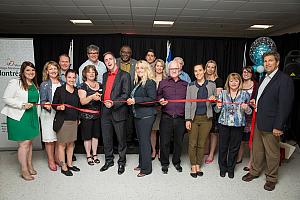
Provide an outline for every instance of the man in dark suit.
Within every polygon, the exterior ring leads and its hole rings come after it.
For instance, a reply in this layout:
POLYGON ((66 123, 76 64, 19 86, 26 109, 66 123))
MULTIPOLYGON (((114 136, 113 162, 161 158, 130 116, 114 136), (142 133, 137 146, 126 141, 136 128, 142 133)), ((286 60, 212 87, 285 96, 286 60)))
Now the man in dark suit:
MULTIPOLYGON (((248 182, 258 177, 261 173, 266 162, 266 182, 263 189, 270 191, 274 190, 278 179, 278 171, 280 159, 280 137, 283 133, 283 127, 287 120, 292 107, 294 95, 294 88, 292 79, 278 69, 280 58, 279 53, 272 51, 264 54, 263 56, 266 75, 260 83, 256 97, 256 104, 257 113, 255 130, 253 140, 253 162, 251 171, 244 176, 243 176, 242 180, 248 182)), ((255 103, 254 99, 251 103, 255 103)))
POLYGON ((117 138, 118 144, 118 151, 119 155, 118 166, 118 173, 119 175, 123 174, 125 170, 126 158, 126 151, 127 147, 126 142, 126 134, 125 130, 126 124, 126 119, 128 116, 128 109, 126 101, 129 97, 130 91, 131 90, 130 83, 130 74, 118 68, 116 64, 116 60, 114 56, 111 52, 108 52, 103 55, 105 64, 108 70, 103 76, 103 99, 104 103, 102 107, 102 116, 101 120, 103 143, 104 147, 105 159, 105 165, 99 171, 106 171, 110 167, 114 165, 113 146, 113 134, 115 130, 117 138))
MULTIPOLYGON (((131 57, 132 55, 132 51, 131 47, 127 45, 123 45, 120 49, 120 57, 116 59, 116 63, 119 68, 129 73, 131 78, 131 86, 133 89, 133 84, 135 76, 135 68, 137 61, 131 57)), ((129 115, 127 119, 126 133, 127 143, 129 148, 134 145, 134 140, 136 139, 136 135, 134 129, 133 116, 132 111, 133 110, 129 109, 129 115)))

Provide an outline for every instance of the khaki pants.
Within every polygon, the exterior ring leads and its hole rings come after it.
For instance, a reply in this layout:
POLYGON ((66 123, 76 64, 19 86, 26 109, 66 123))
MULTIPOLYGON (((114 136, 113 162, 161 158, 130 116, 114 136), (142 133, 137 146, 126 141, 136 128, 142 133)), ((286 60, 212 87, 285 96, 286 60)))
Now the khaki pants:
POLYGON ((189 130, 189 144, 188 151, 191 164, 192 165, 201 165, 201 164, 203 160, 205 148, 205 143, 208 135, 212 126, 212 121, 211 119, 207 119, 207 115, 196 115, 193 120, 192 123, 192 127, 190 132, 189 130))
POLYGON ((253 138, 253 160, 252 169, 249 173, 255 176, 259 176, 263 169, 266 161, 266 168, 265 173, 267 182, 268 181, 277 183, 278 179, 278 171, 280 160, 280 137, 275 136, 270 132, 266 132, 258 130, 257 126, 255 126, 255 130, 253 138))

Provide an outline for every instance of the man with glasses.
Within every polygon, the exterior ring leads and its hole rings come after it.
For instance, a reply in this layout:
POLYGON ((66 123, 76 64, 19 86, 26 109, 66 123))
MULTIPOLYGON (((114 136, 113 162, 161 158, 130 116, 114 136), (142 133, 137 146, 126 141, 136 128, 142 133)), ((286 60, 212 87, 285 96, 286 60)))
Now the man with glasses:
POLYGON ((190 77, 187 73, 183 71, 184 61, 181 57, 175 57, 173 60, 178 62, 180 67, 179 76, 180 79, 185 81, 189 83, 191 82, 191 78, 190 77))
POLYGON ((99 47, 95 45, 92 44, 87 47, 87 54, 88 60, 82 64, 79 68, 79 80, 81 84, 83 82, 82 77, 82 72, 85 66, 89 65, 93 65, 96 67, 98 74, 97 79, 98 83, 99 81, 102 85, 103 75, 107 70, 105 64, 98 59, 99 57, 99 47))
POLYGON ((157 95, 159 101, 162 106, 162 115, 160 123, 160 160, 162 168, 162 172, 167 175, 168 171, 169 161, 170 147, 171 137, 174 136, 174 146, 172 162, 175 168, 178 172, 182 172, 181 162, 180 158, 182 149, 182 146, 185 129, 185 120, 184 116, 185 110, 185 103, 180 103, 168 102, 168 100, 177 99, 182 100, 186 98, 186 93, 188 82, 184 81, 179 78, 180 67, 178 62, 172 60, 169 65, 169 77, 166 79, 164 79, 159 83, 157 95))

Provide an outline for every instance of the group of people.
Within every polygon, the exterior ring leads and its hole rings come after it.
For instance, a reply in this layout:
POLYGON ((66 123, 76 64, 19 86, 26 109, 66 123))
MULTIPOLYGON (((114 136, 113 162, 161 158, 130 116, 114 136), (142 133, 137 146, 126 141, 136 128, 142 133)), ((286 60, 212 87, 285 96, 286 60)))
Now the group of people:
POLYGON ((119 156, 117 173, 121 175, 125 172, 127 144, 128 138, 132 138, 134 129, 139 143, 139 160, 135 169, 138 177, 143 177, 152 173, 152 161, 158 155, 163 173, 168 174, 170 149, 173 149, 172 163, 178 172, 182 172, 181 161, 184 135, 187 129, 189 138, 188 151, 191 167, 190 177, 196 178, 205 174, 202 170, 203 161, 207 164, 213 162, 215 150, 218 142, 218 161, 220 169, 220 176, 234 178, 235 165, 242 162, 243 144, 248 141, 251 129, 251 113, 258 112, 249 164, 243 169, 249 172, 242 179, 248 182, 259 176, 263 169, 265 156, 267 165, 266 172, 267 181, 264 187, 267 190, 273 190, 278 179, 279 155, 279 139, 291 108, 293 96, 293 84, 290 78, 278 70, 280 58, 278 52, 269 52, 263 55, 266 75, 261 83, 257 84, 251 67, 243 67, 242 74, 230 73, 224 85, 217 73, 217 63, 211 59, 205 64, 195 64, 194 69, 195 81, 191 81, 189 75, 183 71, 184 62, 182 58, 176 57, 166 67, 163 60, 157 59, 154 50, 150 49, 146 52, 145 60, 133 60, 131 47, 125 45, 120 48, 120 58, 115 58, 113 53, 107 52, 103 55, 104 63, 99 60, 99 47, 92 45, 87 47, 88 60, 79 67, 79 78, 74 70, 70 68, 70 58, 65 54, 61 55, 58 62, 48 61, 43 68, 43 82, 38 86, 35 66, 30 62, 24 62, 21 67, 19 79, 11 79, 2 97, 5 105, 1 113, 7 116, 8 139, 19 142, 18 157, 21 167, 21 176, 26 180, 33 180, 36 173, 32 163, 32 139, 39 134, 41 125, 42 137, 48 157, 48 165, 51 171, 57 171, 57 165, 61 166, 61 173, 69 177, 81 170, 73 164, 72 157, 79 124, 86 153, 87 165, 93 165, 101 163, 97 156, 98 140, 102 134, 105 158, 105 162, 99 171, 104 172, 114 165, 114 132, 117 139, 119 156), (209 146, 210 151, 204 161, 204 155, 209 146), (156 137, 159 130, 159 139, 156 137))

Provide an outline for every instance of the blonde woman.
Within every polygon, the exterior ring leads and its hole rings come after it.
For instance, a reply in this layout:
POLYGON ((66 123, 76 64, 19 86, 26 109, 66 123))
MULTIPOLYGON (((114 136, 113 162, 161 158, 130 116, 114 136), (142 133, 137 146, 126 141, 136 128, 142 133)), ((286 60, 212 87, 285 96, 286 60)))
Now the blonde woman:
MULTIPOLYGON (((55 159, 58 163, 58 158, 55 156, 57 152, 56 143, 57 140, 56 133, 53 129, 53 123, 56 111, 52 109, 51 105, 43 105, 41 113, 41 124, 42 136, 42 140, 45 144, 45 148, 47 153, 48 161, 48 166, 51 171, 56 171, 57 167, 55 163, 55 159)), ((60 67, 57 63, 53 61, 49 61, 44 65, 43 72, 43 81, 40 86, 40 98, 41 104, 51 104, 56 88, 60 87, 62 83, 61 84, 60 77, 60 67)))
POLYGON ((148 175, 152 173, 151 148, 151 141, 150 139, 152 127, 154 122, 156 113, 155 103, 149 104, 142 104, 145 102, 152 102, 156 100, 156 85, 151 67, 146 61, 142 60, 137 62, 135 70, 134 88, 131 93, 130 97, 127 101, 128 105, 132 105, 133 115, 134 113, 134 119, 136 130, 137 135, 139 140, 139 163, 135 170, 139 171, 138 177, 142 177, 148 175))
MULTIPOLYGON (((217 63, 213 60, 208 60, 205 66, 205 71, 206 71, 205 75, 205 79, 208 80, 213 81, 216 85, 216 91, 217 95, 219 95, 223 88, 223 80, 218 76, 217 69, 217 63)), ((217 146, 218 138, 217 134, 218 132, 218 114, 217 116, 215 112, 214 114, 212 123, 212 127, 210 131, 210 138, 208 137, 210 143, 209 148, 210 148, 208 157, 207 158, 205 161, 206 164, 209 164, 213 162, 214 158, 215 151, 217 146)))
MULTIPOLYGON (((153 125, 151 135, 152 156, 152 160, 154 160, 157 154, 156 150, 157 134, 158 129, 159 131, 159 127, 161 116, 161 106, 157 106, 159 107, 156 107, 157 111, 157 113, 154 124, 153 125)), ((165 64, 163 60, 162 59, 158 59, 155 61, 154 74, 154 79, 156 83, 157 88, 158 86, 160 81, 166 78, 167 77, 165 69, 165 64)), ((160 158, 159 151, 158 152, 158 158, 160 158)))
POLYGON ((225 84, 225 90, 222 90, 218 97, 219 102, 215 108, 215 111, 220 114, 218 121, 219 125, 219 150, 218 159, 220 170, 220 176, 225 177, 227 171, 229 178, 234 178, 234 171, 236 163, 236 160, 242 139, 242 128, 245 126, 246 122, 245 114, 250 115, 252 111, 248 104, 250 100, 250 95, 246 91, 242 90, 242 80, 241 76, 237 73, 231 73, 228 77, 225 84))
POLYGON ((34 180, 34 175, 38 174, 34 169, 32 163, 32 141, 40 132, 38 117, 38 108, 33 104, 38 103, 39 99, 38 84, 37 85, 36 69, 34 65, 30 61, 26 61, 22 63, 20 71, 20 78, 10 80, 4 92, 3 97, 4 107, 1 113, 7 116, 7 122, 8 140, 14 141, 18 141, 18 159, 20 164, 21 170, 21 176, 24 180, 29 181, 34 180))

